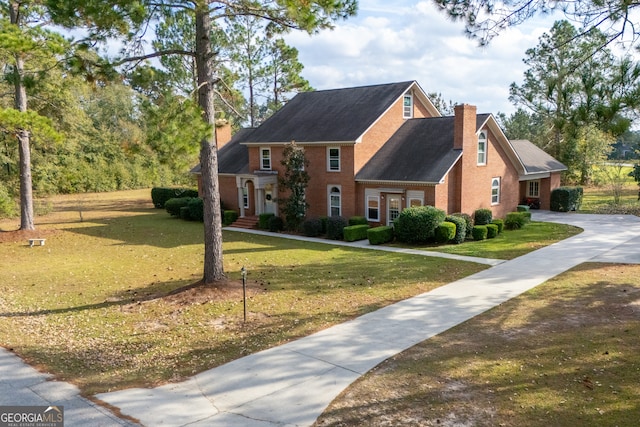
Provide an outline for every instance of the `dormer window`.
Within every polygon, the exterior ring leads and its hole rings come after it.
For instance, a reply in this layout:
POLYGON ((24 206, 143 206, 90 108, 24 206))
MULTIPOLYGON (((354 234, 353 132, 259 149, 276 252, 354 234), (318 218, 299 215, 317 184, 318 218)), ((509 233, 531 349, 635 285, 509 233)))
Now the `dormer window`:
POLYGON ((403 100, 403 118, 408 119, 413 118, 413 98, 411 94, 405 94, 403 100))

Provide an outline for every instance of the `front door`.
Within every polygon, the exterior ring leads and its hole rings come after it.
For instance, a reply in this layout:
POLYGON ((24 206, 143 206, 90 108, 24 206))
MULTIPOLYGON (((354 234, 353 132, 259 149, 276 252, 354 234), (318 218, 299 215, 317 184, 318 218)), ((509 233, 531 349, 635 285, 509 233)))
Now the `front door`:
POLYGON ((387 198, 387 225, 389 226, 393 225, 393 223, 398 217, 400 213, 401 209, 401 195, 389 195, 387 198))
POLYGON ((265 189, 265 213, 269 213, 276 214, 276 202, 275 202, 273 193, 273 189, 265 189))

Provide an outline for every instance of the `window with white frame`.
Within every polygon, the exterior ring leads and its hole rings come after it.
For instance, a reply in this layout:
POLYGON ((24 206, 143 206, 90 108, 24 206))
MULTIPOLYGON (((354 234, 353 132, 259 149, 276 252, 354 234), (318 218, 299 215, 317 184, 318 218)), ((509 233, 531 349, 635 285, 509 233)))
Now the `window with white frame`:
POLYGON ((269 148, 261 148, 260 150, 261 156, 260 170, 271 170, 271 149, 269 148))
POLYGON ((527 191, 527 197, 536 198, 540 197, 539 196, 540 186, 540 181, 538 180, 533 180, 528 182, 527 191))
POLYGON ((249 208, 248 186, 248 183, 242 187, 243 206, 245 209, 249 208))
POLYGON ((380 221, 380 210, 379 212, 380 200, 379 195, 367 195, 367 220, 372 221, 380 221))
POLYGON ((404 95, 403 100, 403 118, 412 118, 413 116, 413 99, 412 95, 408 93, 404 95))
POLYGON ((418 191, 410 190, 406 192, 407 201, 408 199, 407 207, 414 207, 423 206, 424 204, 424 192, 422 191, 418 191))
POLYGON ((327 147, 328 171, 340 171, 341 166, 340 163, 340 147, 327 147))
POLYGON ((487 149, 487 136, 484 131, 479 134, 478 138, 477 151, 477 165, 486 165, 487 149))
POLYGON ((500 202, 500 178, 494 178, 492 179, 491 188, 491 203, 492 205, 499 204, 500 202))
POLYGON ((339 186, 331 186, 329 192, 329 216, 341 216, 341 194, 339 186))

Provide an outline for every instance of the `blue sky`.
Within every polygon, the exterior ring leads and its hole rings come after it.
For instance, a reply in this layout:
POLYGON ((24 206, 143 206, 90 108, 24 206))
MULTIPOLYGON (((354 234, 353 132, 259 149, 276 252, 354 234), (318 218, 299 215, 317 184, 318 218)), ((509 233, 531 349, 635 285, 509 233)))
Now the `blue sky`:
POLYGON ((305 66, 303 75, 316 90, 411 80, 416 80, 426 92, 440 92, 445 100, 476 105, 479 112, 496 114, 500 112, 510 114, 516 109, 508 100, 509 85, 513 82, 520 83, 526 67, 522 61, 528 48, 535 47, 541 35, 550 28, 554 20, 549 17, 541 17, 506 31, 492 41, 488 47, 482 48, 464 35, 463 22, 453 22, 430 1, 403 0, 397 1, 360 0, 358 16, 336 24, 335 29, 310 36, 305 33, 293 33, 287 36, 287 43, 299 49, 299 59, 305 66))

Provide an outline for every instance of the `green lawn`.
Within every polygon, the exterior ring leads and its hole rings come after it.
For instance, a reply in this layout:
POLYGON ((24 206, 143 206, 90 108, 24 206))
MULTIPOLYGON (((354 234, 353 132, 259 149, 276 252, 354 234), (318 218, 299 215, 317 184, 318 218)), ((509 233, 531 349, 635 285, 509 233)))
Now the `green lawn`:
MULTIPOLYGON (((86 395, 134 386, 148 386, 175 381, 242 356, 292 340, 485 269, 485 265, 415 255, 397 254, 224 231, 224 266, 230 281, 214 286, 195 288, 175 294, 171 292, 197 282, 202 274, 202 224, 170 218, 166 212, 152 208, 148 190, 127 192, 57 197, 42 202, 51 212, 37 219, 39 233, 47 238, 46 246, 30 248, 23 236, 0 242, 0 344, 11 349, 32 364, 80 386, 86 395), (248 271, 248 319, 244 324, 240 272, 243 265, 248 271)), ((445 251, 507 259, 576 232, 573 228, 559 229, 534 222, 520 232, 507 232, 497 239, 441 248, 445 251)), ((0 221, 0 230, 15 230, 15 221, 0 221)))

